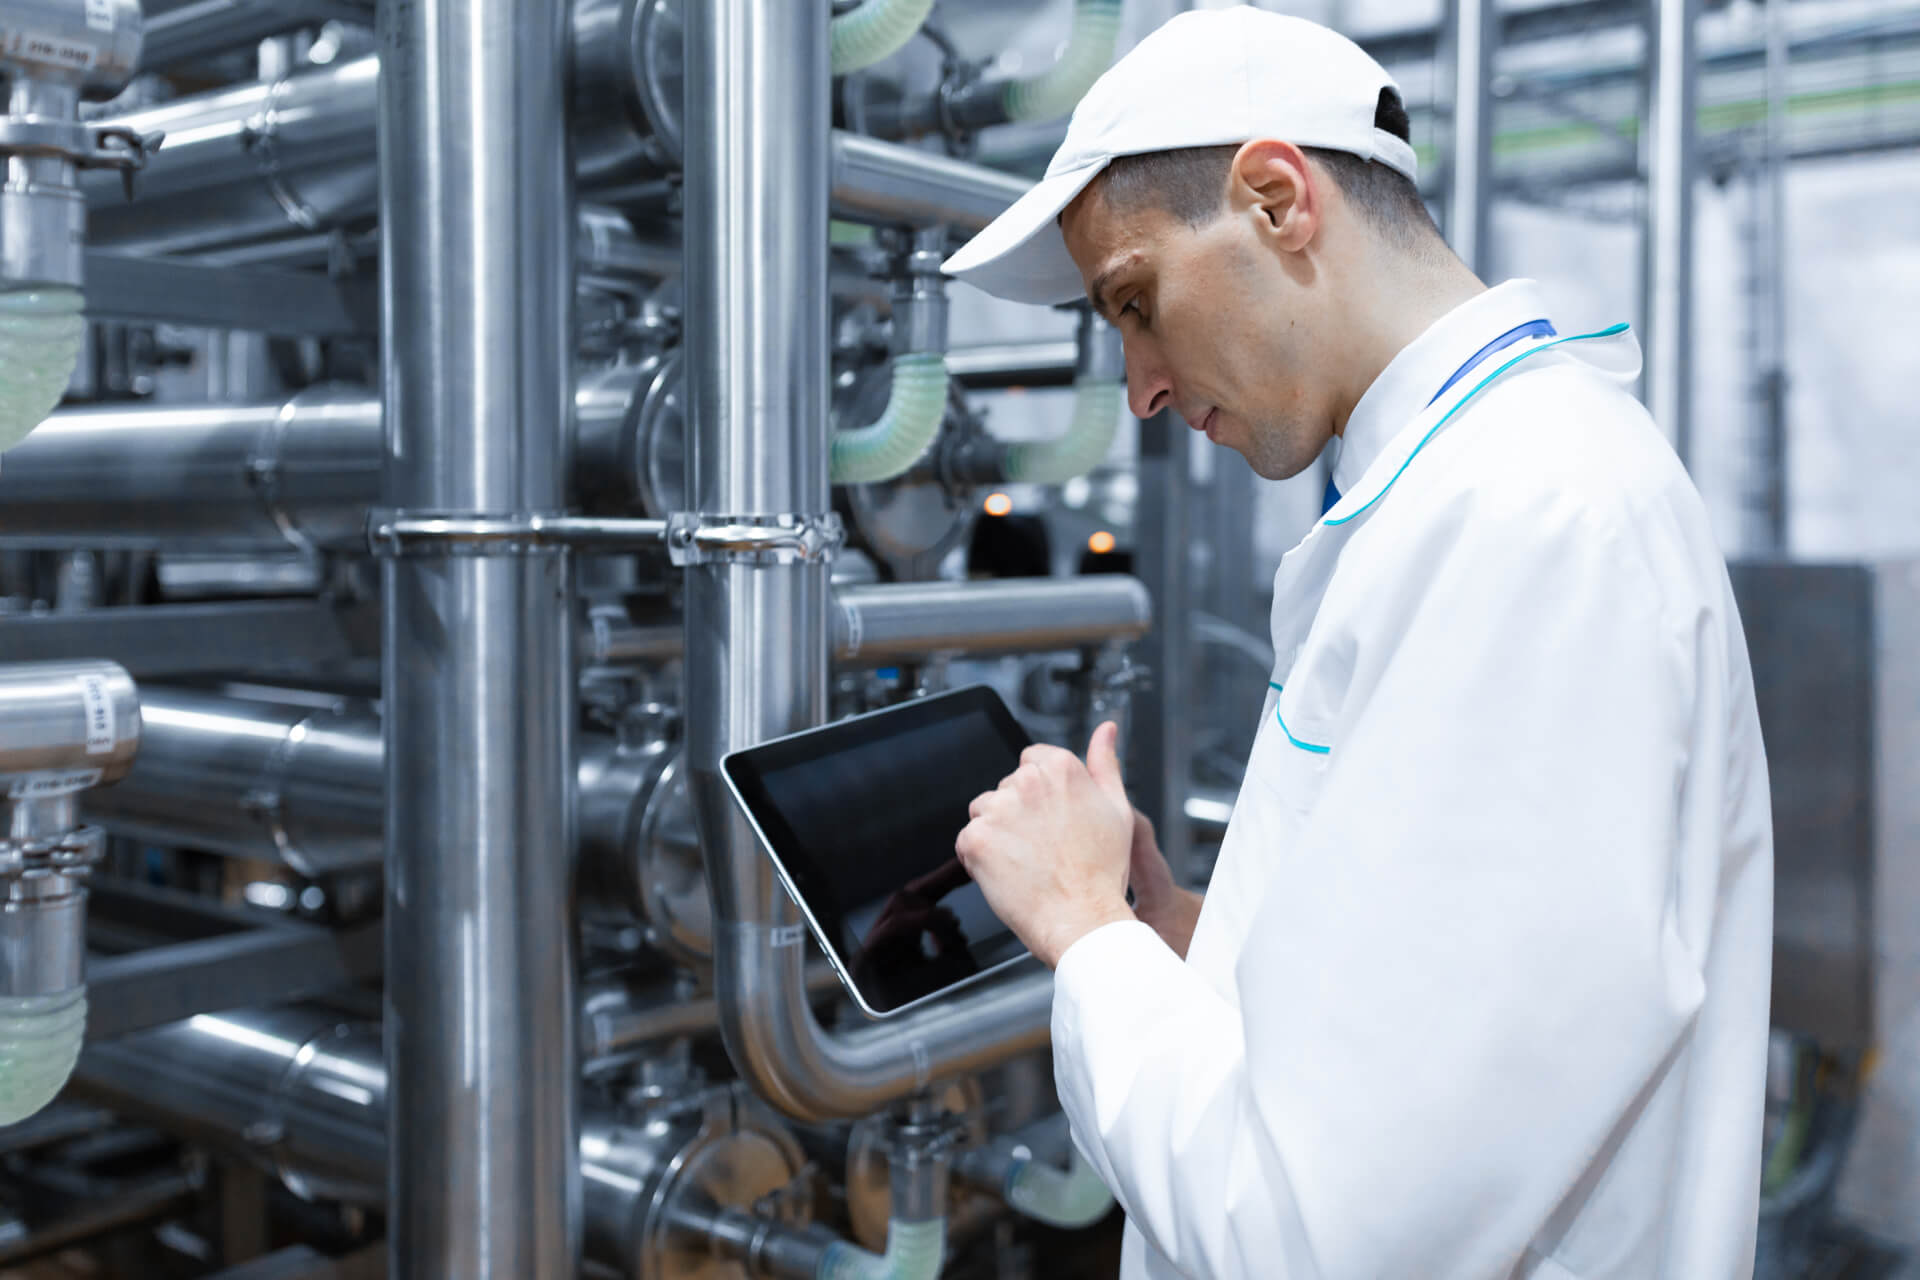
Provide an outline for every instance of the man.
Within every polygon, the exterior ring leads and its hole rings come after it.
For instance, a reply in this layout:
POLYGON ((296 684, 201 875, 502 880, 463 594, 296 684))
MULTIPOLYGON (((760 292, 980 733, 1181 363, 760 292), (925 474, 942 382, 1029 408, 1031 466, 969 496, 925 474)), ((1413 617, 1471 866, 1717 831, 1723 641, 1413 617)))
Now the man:
POLYGON ((1177 16, 1112 68, 1082 101, 1045 179, 948 263, 949 272, 1009 298, 1052 304, 1085 293, 1124 333, 1132 412, 1174 411, 1270 479, 1297 475, 1337 439, 1330 510, 1279 566, 1272 619, 1276 665, 1231 825, 1204 900, 1174 886, 1148 827, 1128 807, 1110 725, 1095 733, 1086 762, 1042 746, 974 810, 957 850, 998 912, 1057 974, 1053 1029, 1057 1082, 1078 1143, 1128 1211, 1127 1276, 1728 1276, 1752 1271, 1772 932, 1768 788, 1743 637, 1705 511, 1663 436, 1622 386, 1640 364, 1630 335, 1561 328, 1529 281, 1487 289, 1447 251, 1420 204, 1396 86, 1360 48, 1315 24, 1243 8, 1177 16))

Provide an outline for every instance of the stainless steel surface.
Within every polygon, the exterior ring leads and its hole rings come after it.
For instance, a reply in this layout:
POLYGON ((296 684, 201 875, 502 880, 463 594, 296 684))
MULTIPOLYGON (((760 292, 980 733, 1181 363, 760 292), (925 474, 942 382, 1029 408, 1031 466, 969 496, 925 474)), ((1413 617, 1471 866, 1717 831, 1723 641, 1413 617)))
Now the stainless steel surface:
POLYGON ((1190 562, 1191 540, 1189 430, 1168 411, 1140 423, 1139 506, 1136 521, 1136 566, 1151 598, 1156 624, 1139 650, 1150 679, 1135 701, 1125 761, 1138 807, 1153 821, 1162 850, 1179 884, 1192 886, 1197 870, 1192 861, 1190 825, 1181 819, 1190 783, 1191 688, 1190 562))
POLYGON ((10 997, 46 996, 71 991, 83 983, 87 892, 78 876, 57 873, 38 876, 7 876, 0 886, 0 994, 10 997))
POLYGON ((195 1174, 182 1172, 142 1176, 136 1180, 116 1181, 110 1198, 86 1206, 53 1222, 37 1225, 27 1234, 0 1242, 0 1267, 17 1270, 73 1246, 81 1245, 95 1238, 157 1220, 189 1213, 197 1204, 201 1179, 195 1174))
MULTIPOLYGON (((84 278, 82 262, 86 221, 84 207, 77 186, 77 168, 72 152, 84 142, 74 127, 80 91, 70 75, 37 66, 15 68, 7 88, 7 112, 3 122, 67 134, 69 150, 41 152, 0 148, 0 165, 5 171, 0 186, 0 283, 10 288, 35 285, 80 286, 84 278), (48 80, 34 78, 41 75, 59 76, 48 80)), ((33 9, 78 9, 74 3, 55 4, 53 0, 35 0, 33 9)))
POLYGON ((1452 101, 1446 215, 1447 239, 1466 266, 1484 279, 1497 279, 1491 234, 1494 58, 1500 42, 1501 15, 1492 0, 1448 0, 1449 36, 1452 71, 1452 101))
POLYGON ((963 236, 979 231, 1030 188, 1025 180, 941 155, 836 130, 831 137, 830 161, 832 213, 835 217, 862 222, 920 226, 944 223, 963 236))
MULTIPOLYGON (((574 838, 572 600, 568 557, 548 553, 482 557, 420 556, 385 561, 384 697, 387 752, 387 1016, 392 1125, 390 1256, 396 1275, 567 1276, 578 1270, 580 1231, 570 860, 574 838)), ((379 9, 383 64, 379 119, 387 501, 401 510, 484 518, 558 512, 564 506, 571 397, 573 215, 567 118, 567 9, 538 0, 424 0, 379 9)))
POLYGON ((33 78, 69 84, 93 97, 108 98, 121 91, 133 74, 141 54, 143 27, 140 0, 8 0, 4 17, 5 42, 0 44, 0 76, 16 79, 33 78))
MULTIPOLYGON (((112 124, 169 137, 141 175, 137 202, 127 206, 116 178, 103 174, 83 177, 96 245, 164 252, 209 248, 369 222, 377 215, 372 169, 379 57, 371 55, 273 80, 234 86, 111 117, 112 124)), ((578 115, 582 190, 614 197, 663 167, 661 157, 677 149, 652 122, 673 95, 670 74, 656 88, 649 67, 666 67, 657 50, 675 25, 661 0, 582 0, 588 21, 575 51, 575 77, 589 109, 578 115), (634 48, 631 37, 658 24, 659 35, 634 48), (614 111, 593 104, 610 97, 634 105, 614 111)), ((856 221, 916 225, 947 223, 960 234, 978 230, 1028 188, 1026 181, 944 156, 838 132, 833 135, 832 188, 835 215, 856 221)))
MULTIPOLYGON (((689 975, 685 980, 638 990, 620 979, 604 979, 592 985, 582 999, 582 1059, 591 1071, 674 1039, 708 1034, 719 1028, 719 1004, 711 992, 695 992, 689 975)), ((830 1000, 841 991, 840 980, 830 965, 817 961, 806 970, 806 988, 810 1000, 830 1000)))
MULTIPOLYGON (((827 330, 818 312, 826 298, 828 87, 825 11, 768 0, 723 0, 688 15, 686 222, 712 230, 688 246, 686 285, 692 425, 688 486, 697 510, 732 515, 822 512, 827 506, 827 330)), ((986 1064, 1046 1041, 1052 982, 1045 973, 1021 973, 885 1026, 828 1036, 801 997, 804 957, 797 917, 718 775, 719 758, 732 749, 817 723, 824 714, 828 649, 826 567, 816 561, 763 567, 723 561, 689 567, 686 580, 688 758, 716 917, 715 981, 727 1049, 745 1081, 774 1106, 801 1118, 859 1114, 945 1075, 986 1064), (772 648, 754 642, 772 634, 790 639, 772 648)))
POLYGON ((0 543, 42 547, 142 547, 191 545, 204 550, 364 549, 367 511, 381 491, 383 437, 379 401, 351 388, 311 389, 283 402, 249 405, 144 405, 70 409, 56 413, 8 456, 0 475, 0 543))
MULTIPOLYGON (((388 1072, 382 1061, 380 1029, 311 1006, 213 1013, 87 1048, 75 1073, 74 1093, 267 1169, 298 1195, 377 1207, 386 1189, 388 1072)), ((742 1209, 760 1202, 780 1207, 779 1220, 797 1226, 806 1220, 806 1200, 796 1193, 804 1159, 794 1138, 758 1105, 735 1090, 723 1087, 672 1094, 642 1112, 592 1112, 583 1121, 576 1161, 585 1192, 587 1258, 627 1275, 730 1276, 736 1271, 708 1271, 721 1261, 688 1249, 670 1229, 668 1206, 693 1203, 742 1209)))
POLYGON ((140 61, 144 71, 257 44, 263 38, 336 19, 370 23, 373 7, 371 0, 146 0, 146 38, 140 61))
POLYGON ((883 666, 936 653, 992 654, 1067 649, 1140 638, 1153 623, 1153 602, 1140 580, 1120 575, 1062 579, 1023 579, 881 584, 844 587, 834 593, 833 625, 835 660, 843 665, 883 666))
POLYGON ((1698 61, 1696 23, 1702 0, 1663 0, 1651 9, 1650 85, 1643 309, 1646 329, 1643 398, 1656 422, 1672 441, 1683 464, 1691 462, 1694 187, 1699 175, 1697 103, 1698 61))
POLYGON ((334 710, 256 702, 194 691, 148 686, 144 692, 145 735, 141 756, 122 787, 94 792, 83 800, 84 813, 111 832, 158 844, 194 848, 284 864, 309 877, 378 864, 382 860, 385 805, 384 760, 379 720, 372 708, 342 699, 334 710))
POLYGON ((115 782, 132 767, 141 737, 140 694, 127 672, 116 664, 95 659, 0 664, 0 781, 10 784, 0 802, 36 795, 23 786, 28 780, 78 772, 96 774, 87 785, 115 782))
POLYGON ((966 346, 948 350, 947 363, 950 375, 964 387, 981 390, 1011 387, 1064 387, 1073 384, 1078 362, 1078 342, 1068 339, 1053 341, 966 346))
POLYGON ((134 321, 157 321, 272 334, 329 337, 370 336, 378 332, 378 290, 370 278, 336 279, 322 273, 201 264, 132 254, 96 251, 85 254, 86 308, 89 318, 134 321))
POLYGON ((115 607, 60 614, 0 615, 0 652, 26 659, 47 659, 81 652, 117 661, 136 677, 179 676, 217 672, 284 673, 342 672, 378 655, 378 619, 373 608, 321 599, 115 607))

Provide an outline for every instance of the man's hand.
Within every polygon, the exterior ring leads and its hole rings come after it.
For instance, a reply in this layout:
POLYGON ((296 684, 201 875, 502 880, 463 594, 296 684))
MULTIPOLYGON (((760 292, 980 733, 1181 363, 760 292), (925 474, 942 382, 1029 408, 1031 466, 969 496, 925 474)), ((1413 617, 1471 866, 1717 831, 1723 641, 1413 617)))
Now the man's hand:
POLYGON ((1171 950, 1184 959, 1197 922, 1202 902, 1202 895, 1176 886, 1165 856, 1157 845, 1156 833, 1151 820, 1136 809, 1133 814, 1128 883, 1133 895, 1133 909, 1137 917, 1156 931, 1171 950))
POLYGON ((1115 749, 1117 726, 1109 721, 1094 731, 1086 765, 1064 749, 1039 744, 1025 749, 1019 770, 970 805, 972 820, 956 841, 956 851, 996 913, 1040 960, 1052 968, 1077 939, 1110 922, 1135 919, 1125 900, 1134 813, 1127 798, 1115 749))

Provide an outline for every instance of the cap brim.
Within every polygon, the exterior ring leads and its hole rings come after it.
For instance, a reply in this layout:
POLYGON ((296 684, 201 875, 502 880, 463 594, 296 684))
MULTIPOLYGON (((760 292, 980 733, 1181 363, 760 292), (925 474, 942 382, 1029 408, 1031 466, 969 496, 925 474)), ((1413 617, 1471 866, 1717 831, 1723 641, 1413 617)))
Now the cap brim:
POLYGON ((1083 298, 1085 285, 1055 219, 1109 163, 1104 159, 1042 180, 1025 193, 942 265, 947 274, 1002 298, 1032 304, 1058 304, 1083 298))

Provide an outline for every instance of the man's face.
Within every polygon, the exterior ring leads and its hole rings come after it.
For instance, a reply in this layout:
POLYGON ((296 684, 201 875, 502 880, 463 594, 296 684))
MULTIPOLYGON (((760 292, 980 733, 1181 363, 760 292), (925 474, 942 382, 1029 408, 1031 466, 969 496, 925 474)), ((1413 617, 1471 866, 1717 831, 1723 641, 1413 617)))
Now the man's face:
POLYGON ((1097 307, 1118 327, 1124 339, 1130 408, 1140 418, 1170 407, 1215 442, 1239 451, 1256 473, 1267 479, 1291 478, 1315 461, 1331 435, 1330 388, 1314 372, 1329 367, 1317 344, 1312 276, 1264 241, 1251 220, 1261 213, 1227 208, 1199 229, 1159 208, 1116 209, 1095 182, 1061 217, 1065 242, 1097 307))

